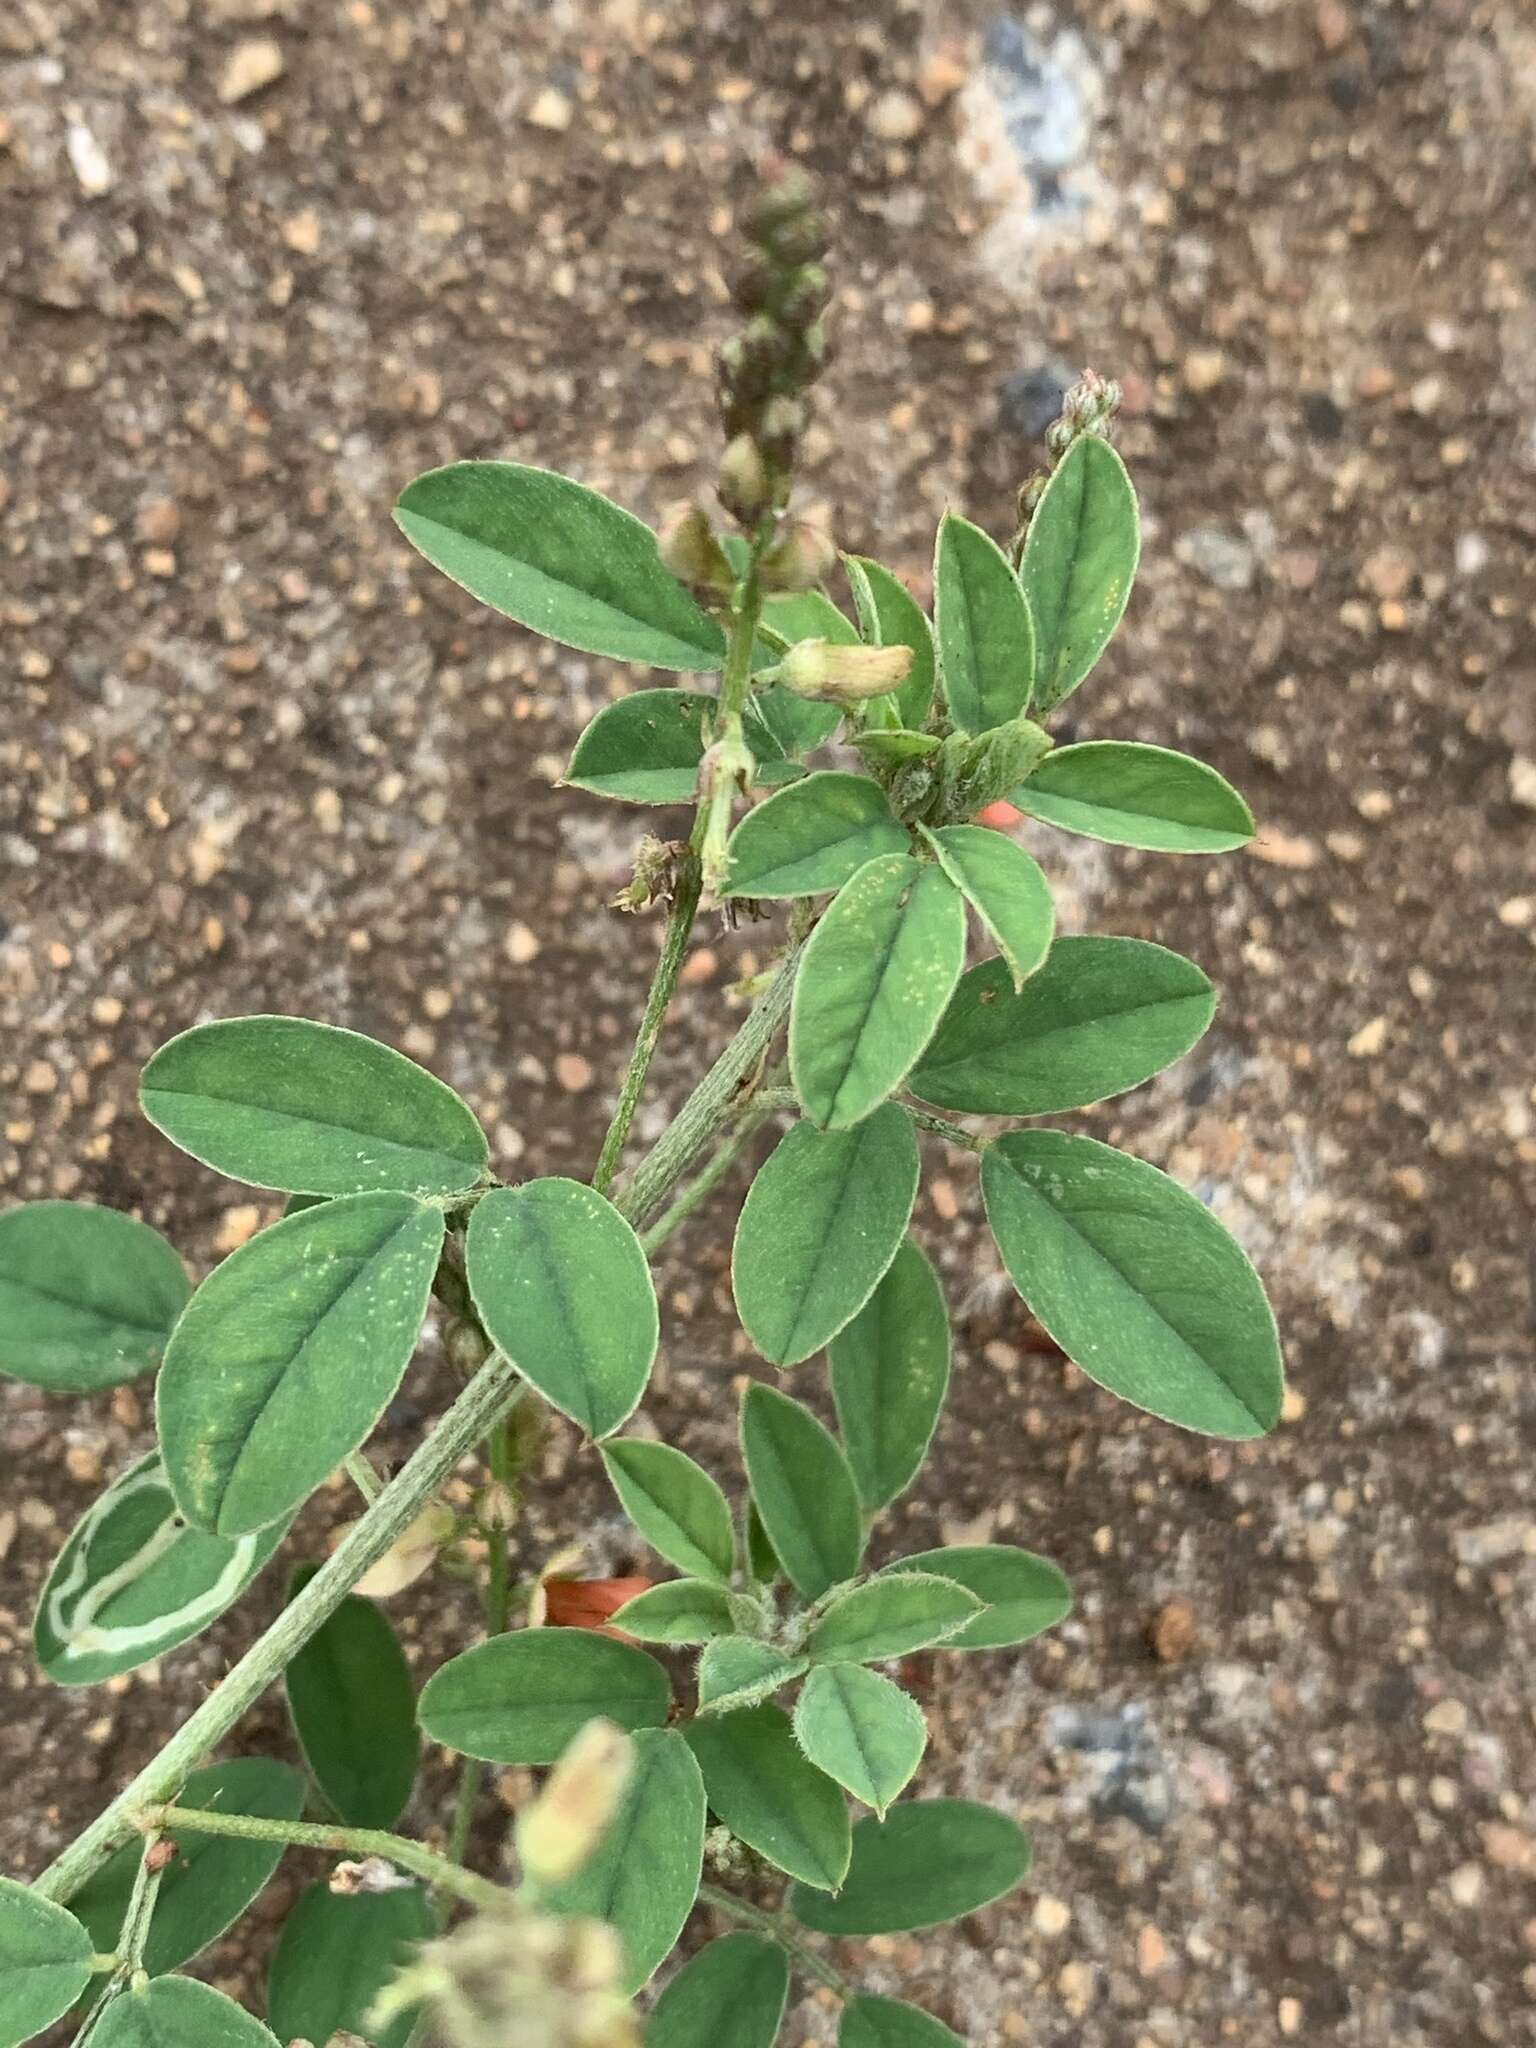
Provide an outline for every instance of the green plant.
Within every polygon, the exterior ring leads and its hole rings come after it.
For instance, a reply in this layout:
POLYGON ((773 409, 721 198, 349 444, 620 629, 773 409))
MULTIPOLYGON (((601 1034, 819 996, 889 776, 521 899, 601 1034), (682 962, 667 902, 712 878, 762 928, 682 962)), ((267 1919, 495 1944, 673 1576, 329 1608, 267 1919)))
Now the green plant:
POLYGON ((723 502, 739 531, 722 541, 696 506, 653 533, 580 483, 510 463, 455 463, 409 485, 396 516, 420 552, 497 611, 586 652, 719 681, 629 692, 599 714, 575 746, 568 781, 620 802, 696 806, 686 842, 646 842, 622 907, 667 906, 655 978, 593 1179, 498 1183, 476 1117, 445 1085, 385 1045, 314 1021, 264 1016, 196 1025, 158 1051, 142 1077, 145 1115, 194 1159, 290 1198, 285 1214, 189 1290, 175 1254, 143 1223, 84 1205, 40 1202, 0 1217, 0 1367, 38 1386, 88 1394, 158 1368, 158 1447, 113 1482, 63 1548, 36 1616, 37 1657, 61 1685, 97 1684, 171 1651, 225 1610, 269 1560, 307 1496, 342 1464, 363 1492, 362 1514, 326 1562, 294 1574, 284 1611, 163 1750, 30 1888, 0 1882, 0 2045, 22 2041, 86 1997, 93 2046, 272 2043, 273 2033, 216 1993, 172 1975, 250 1905, 288 1844, 344 1857, 294 1908, 277 1948, 268 2015, 283 2036, 362 2028, 384 2048, 419 2038, 612 2048, 639 2038, 631 2002, 674 1948, 698 1902, 739 1924, 671 1977, 645 2024, 651 2048, 771 2048, 794 1967, 840 1994, 843 2048, 930 2048, 956 2037, 910 2004, 861 1994, 806 1935, 879 1935, 953 1920, 1007 1893, 1028 1868, 1028 1841, 1009 1815, 965 1801, 906 1797, 927 1740, 921 1709, 881 1666, 930 1645, 965 1653, 1024 1644, 1069 1612, 1069 1587, 1047 1559, 1001 1544, 871 1561, 880 1516, 921 1471, 950 1379, 949 1324, 937 1274, 908 1234, 926 1133, 979 1158, 987 1214, 1006 1268, 1035 1317, 1092 1379, 1157 1416, 1221 1437, 1254 1437, 1277 1420, 1283 1382, 1274 1325, 1255 1273, 1206 1209, 1157 1170, 1087 1137, 1028 1125, 1138 1085, 1190 1049, 1212 1020, 1215 992, 1194 964, 1137 939, 1055 936, 1050 888, 1032 857, 974 819, 996 801, 1111 843, 1197 853, 1238 846, 1253 829, 1244 803, 1208 766, 1135 741, 1055 746, 1042 723, 1089 674, 1124 611, 1138 557, 1137 500, 1107 436, 1117 394, 1091 375, 1072 394, 1007 549, 953 514, 937 535, 934 625, 888 569, 844 556, 857 624, 820 587, 838 564, 824 533, 786 509, 806 393, 824 354, 825 238, 808 189, 786 176, 749 213, 744 330, 722 350, 723 502), (660 1331, 650 1260, 771 1118, 793 1118, 753 1181, 734 1234, 733 1285, 742 1324, 768 1366, 787 1371, 826 1351, 838 1433, 769 1379, 749 1386, 739 1414, 747 1491, 737 1503, 683 1451, 622 1430, 646 1392, 660 1331), (541 1625, 514 1557, 520 1480, 551 1408, 577 1425, 639 1535, 677 1573, 626 1600, 609 1632, 541 1625), (619 1179, 629 1131, 702 900, 737 916, 790 904, 784 950, 739 1028, 656 1144, 619 1179), (353 1588, 397 1590, 432 1566, 478 1580, 485 1633, 415 1688, 383 1610, 353 1588), (382 1483, 364 1448, 416 1351, 430 1303, 463 1388, 399 1473, 382 1483), (559 1768, 518 1824, 515 1888, 464 1866, 485 1764, 559 1768), (444 1853, 399 1832, 424 1734, 465 1759, 444 1853), (285 1673, 297 1756, 203 1761, 285 1673), (480 1446, 487 1475, 467 1518, 439 1498, 449 1473, 480 1446), (990 955, 965 971, 968 904, 990 955), (855 766, 811 765, 838 732, 855 766), (757 1902, 768 1872, 790 1881, 776 1906, 757 1902))

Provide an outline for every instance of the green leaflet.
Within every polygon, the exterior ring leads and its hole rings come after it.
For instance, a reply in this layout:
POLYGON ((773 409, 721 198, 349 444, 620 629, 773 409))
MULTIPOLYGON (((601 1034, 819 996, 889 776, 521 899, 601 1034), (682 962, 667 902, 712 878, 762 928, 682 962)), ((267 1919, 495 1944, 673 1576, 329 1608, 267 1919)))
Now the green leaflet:
POLYGON ((703 1651, 698 1668, 698 1706, 700 1714, 723 1714, 759 1704, 806 1671, 808 1660, 802 1656, 792 1656, 773 1645, 740 1635, 712 1640, 703 1651))
POLYGON ((865 1663, 902 1656, 954 1636, 983 1614, 983 1604, 962 1585, 935 1575, 913 1573, 872 1579, 833 1600, 813 1626, 805 1645, 813 1663, 865 1663))
POLYGON ((857 1492, 844 1454, 834 1438, 808 1409, 765 1385, 754 1384, 747 1388, 742 1405, 742 1441, 752 1494, 768 1536, 791 1581, 805 1599, 812 1602, 857 1571, 863 1548, 863 1528, 857 1492))
POLYGON ((1062 1621, 1073 1607, 1069 1583, 1055 1564, 1024 1549, 1007 1545, 945 1546, 903 1558, 883 1568, 889 1574, 912 1572, 936 1574, 969 1590, 985 1604, 985 1611, 944 1642, 946 1651, 994 1649, 1022 1644, 1062 1621))
POLYGON ((431 1739, 461 1753, 497 1763, 552 1764, 590 1719, 602 1714, 627 1731, 663 1726, 672 1695, 666 1672, 653 1658, 625 1643, 582 1629, 531 1628, 493 1637, 440 1666, 423 1688, 419 1703, 420 1724, 431 1739))
MULTIPOLYGON (((290 1661, 285 1676, 288 1705, 300 1747, 321 1792, 347 1826, 389 1830, 410 1801, 419 1755, 415 1689, 403 1650, 383 1610, 364 1596, 348 1595, 290 1661)), ((318 1568, 309 1565, 295 1572, 289 1588, 290 1601, 318 1568)))
POLYGON ((493 1190, 476 1205, 466 1237, 466 1270, 472 1297, 493 1341, 541 1394, 595 1438, 608 1435, 632 1413, 645 1389, 657 1348, 659 1329, 657 1303, 648 1265, 634 1231, 605 1197, 574 1179, 548 1178, 493 1190))
POLYGON ((52 1567, 34 1621, 34 1646, 39 1663, 56 1684, 93 1685, 159 1658, 207 1627, 241 1595, 287 1532, 286 1519, 258 1532, 227 1539, 188 1526, 177 1511, 159 1454, 151 1451, 117 1477, 80 1520, 52 1567))
POLYGON ((905 2002, 865 1995, 854 1998, 845 2006, 838 2036, 838 2048, 966 2048, 962 2038, 932 2016, 905 2002))
POLYGON ((792 1079, 807 1114, 817 1123, 837 1130, 858 1123, 900 1086, 936 1031, 965 959, 964 899, 938 866, 893 853, 869 861, 842 889, 809 940, 800 963, 792 1001, 789 1052, 792 1079))
POLYGON ((909 834, 896 819, 880 786, 867 776, 821 770, 785 787, 746 814, 729 839, 730 882, 726 895, 770 899, 803 896, 839 889, 866 861, 882 853, 906 853, 909 834))
POLYGON ((823 639, 835 644, 854 645, 860 638, 857 628, 823 591, 813 590, 773 594, 764 600, 761 623, 769 635, 790 647, 809 638, 823 639))
POLYGON ((424 473, 407 486, 394 509, 398 525, 419 552, 475 598, 545 636, 586 652, 672 670, 707 671, 722 666, 724 636, 661 561, 654 534, 643 523, 595 491, 548 471, 508 462, 459 462, 424 473))
POLYGON ((1010 1276, 1029 1307, 1066 1353, 1096 1382, 1151 1413, 1205 1434, 1242 1439, 1262 1434, 1277 1421, 1283 1395, 1283 1371, 1274 1320, 1257 1275, 1238 1246, 1202 1203, 1158 1170, 1094 1140, 1046 1130, 1012 1133, 987 1150, 982 1168, 987 1216, 1010 1276))
POLYGON ((938 1420, 949 1381, 951 1350, 948 1316, 936 1273, 920 1249, 908 1239, 860 1313, 833 1339, 829 1347, 830 1378, 842 1437, 864 1509, 873 1513, 884 1507, 905 1490, 920 1469, 938 1420))
POLYGON ((794 1714, 794 1735, 811 1763, 882 1816, 917 1770, 927 1743, 927 1723, 915 1702, 890 1680, 858 1664, 821 1664, 811 1671, 801 1691, 794 1714))
MULTIPOLYGON (((577 741, 565 778, 569 784, 611 799, 651 805, 684 804, 693 800, 706 745, 707 722, 714 718, 719 702, 712 694, 665 688, 629 693, 599 711, 577 741)), ((744 720, 746 736, 758 763, 757 783, 771 783, 799 770, 786 762, 776 741, 749 704, 744 720)))
POLYGON ((0 1372, 49 1391, 89 1393, 113 1387, 157 1366, 167 1338, 191 1291, 182 1263, 168 1243, 148 1225, 111 1209, 66 1201, 43 1201, 15 1207, 0 1216, 0 1372))
POLYGON ((729 1504, 717 1483, 684 1453, 668 1445, 636 1438, 611 1439, 599 1448, 607 1473, 631 1522, 650 1545, 685 1574, 729 1585, 735 1567, 735 1540, 729 1504))
POLYGON ((543 1902, 557 1911, 601 1919, 616 1928, 628 1963, 620 1987, 631 1995, 643 1985, 672 1950, 693 1908, 701 1879, 706 1801, 698 1765, 679 1732, 648 1728, 634 1737, 634 1767, 621 1804, 596 1852, 574 1878, 543 1893, 543 1902))
POLYGON ((1085 433, 1074 442, 1051 478, 1031 518, 1019 576, 1034 616, 1037 635, 1036 712, 1049 712, 1076 688, 1096 663, 1124 614, 1139 559, 1139 520, 1136 494, 1120 457, 1103 437, 1085 433))
MULTIPOLYGON (((171 1831, 179 1852, 164 1873, 145 1949, 144 1965, 152 1977, 177 1968, 218 1938, 265 1888, 282 1854, 281 1844, 171 1831)), ((307 1788, 301 1772, 264 1757, 240 1757, 194 1772, 176 1798, 178 1806, 294 1821, 303 1813, 307 1788)), ((72 1910, 86 1927, 95 1950, 109 1954, 115 1947, 142 1853, 142 1843, 135 1838, 111 1857, 72 1899, 72 1910)))
POLYGON ((735 1932, 716 1939, 699 1951, 665 1987, 644 2029, 646 2048, 773 2048, 787 2000, 789 1985, 788 1960, 779 1945, 756 1934, 735 1932))
POLYGON ((797 1883, 788 1900, 794 1915, 808 1928, 831 1935, 870 1935, 910 1931, 957 1919, 986 1905, 1013 1889, 1027 1873, 1031 1855, 1027 1836, 1011 1818, 996 1809, 964 1800, 927 1800, 894 1805, 883 1821, 866 1817, 854 1826, 852 1856, 845 1882, 835 1897, 797 1883))
POLYGON ((745 1521, 745 1546, 750 1576, 759 1586, 770 1586, 783 1579, 784 1573, 763 1524, 756 1503, 749 1499, 746 1506, 745 1521))
POLYGON ((960 516, 948 513, 939 526, 934 575, 935 628, 946 700, 956 725, 967 732, 980 734, 1020 716, 1031 707, 1036 665, 1035 628, 1025 593, 1006 556, 985 532, 960 516))
POLYGON ((90 1982, 94 1943, 72 1913, 10 1878, 0 1876, 0 2048, 14 2048, 40 2034, 71 2007, 90 1982))
MULTIPOLYGON (((416 1887, 350 1897, 332 1893, 324 1880, 307 1885, 288 1915, 272 1959, 268 1990, 268 2018, 283 2043, 302 2038, 320 2045, 338 2031, 358 2032, 380 1991, 411 1958, 415 1945, 430 1938, 436 1927, 426 1891, 416 1887)), ((416 2022, 416 2014, 402 2011, 383 2030, 368 2029, 368 2039, 379 2048, 406 2048, 416 2022)))
POLYGON ((751 709, 772 744, 789 764, 799 763, 829 738, 842 718, 841 708, 836 704, 804 699, 780 684, 756 692, 751 701, 751 709))
POLYGON ((1016 991, 1038 969, 1050 950, 1055 924, 1054 904, 1044 872, 1025 850, 1003 834, 982 826, 956 825, 925 833, 942 867, 982 919, 1009 970, 1016 991))
POLYGON ((1055 826, 1103 841, 1151 850, 1179 853, 1216 853, 1239 847, 1253 837, 1254 819, 1242 796, 1209 765, 1173 750, 1139 743, 1096 741, 1064 747, 1048 756, 1029 778, 1009 793, 1016 807, 1055 826))
POLYGON ((663 1582, 630 1599, 613 1617, 613 1626, 641 1641, 676 1644, 699 1644, 735 1633, 736 1615, 731 1596, 721 1587, 701 1580, 681 1579, 663 1582))
POLYGON ((269 2029, 223 1993, 203 1983, 180 1977, 159 1977, 140 1989, 129 1989, 113 2000, 89 2034, 91 2048, 279 2048, 276 2039, 269 2029))
POLYGON ((430 1196, 466 1192, 485 1175, 488 1144, 468 1106, 444 1083, 392 1048, 352 1031, 291 1017, 253 1015, 194 1027, 162 1045, 144 1069, 139 1097, 146 1118, 191 1157, 236 1179, 286 1192, 326 1196, 384 1189, 430 1196))
POLYGON ((1004 961, 988 961, 964 975, 945 1016, 911 1078, 911 1090, 927 1103, 973 1113, 1030 1116, 1077 1108, 1138 1086, 1190 1050, 1208 1028, 1216 1008, 1215 989, 1197 965, 1164 948, 1140 940, 1090 936, 1058 939, 1043 965, 1016 994, 1004 961))
POLYGON ((842 1793, 830 1779, 812 1765, 796 1743, 789 1715, 774 1704, 693 1720, 683 1731, 701 1770, 710 1808, 733 1834, 766 1859, 810 1887, 834 1891, 848 1869, 851 1841, 849 1818, 842 1793))
POLYGON ((156 1390, 159 1434, 167 1475, 180 1510, 195 1527, 236 1537, 287 1517, 371 1432, 395 1391, 414 1352, 444 1235, 443 1212, 403 1194, 371 1193, 342 1197, 284 1219, 255 1237, 210 1274, 187 1307, 171 1338, 156 1390))
POLYGON ((900 1248, 915 1199, 920 1169, 919 1149, 909 1115, 896 1104, 886 1104, 850 1130, 822 1131, 805 1120, 790 1128, 756 1176, 741 1212, 733 1247, 732 1278, 736 1304, 744 1327, 764 1356, 781 1367, 797 1364, 819 1349, 861 1310, 900 1248))
POLYGON ((926 614, 904 584, 891 571, 869 558, 845 556, 844 561, 866 642, 880 646, 905 646, 913 650, 914 660, 906 678, 893 697, 899 724, 915 731, 923 726, 932 705, 936 680, 936 662, 932 628, 926 614))

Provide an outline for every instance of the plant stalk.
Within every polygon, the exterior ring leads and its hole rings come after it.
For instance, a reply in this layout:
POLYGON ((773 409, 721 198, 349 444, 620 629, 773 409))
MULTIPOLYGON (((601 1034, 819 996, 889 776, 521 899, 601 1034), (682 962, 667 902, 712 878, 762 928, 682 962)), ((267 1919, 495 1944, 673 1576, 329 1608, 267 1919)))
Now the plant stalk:
POLYGON ((697 851, 691 843, 678 860, 669 912, 660 952, 638 1032, 610 1125, 604 1139, 591 1185, 604 1194, 613 1181, 644 1086, 683 961, 701 898, 702 870, 697 851))
POLYGON ((652 1225, 642 1232, 640 1241, 647 1257, 651 1257, 714 1190, 764 1123, 782 1104, 776 1098, 779 1090, 754 1093, 703 1169, 652 1225))
POLYGON ((853 1996, 853 1988, 845 1977, 786 1928, 781 1918, 706 1881, 699 1888, 699 1900, 776 1942, 804 1971, 845 2000, 853 1996))
POLYGON ((464 1457, 519 1396, 524 1384, 506 1358, 493 1354, 327 1561, 160 1752, 34 1882, 40 1895, 65 1903, 134 1829, 139 1812, 173 1798, 202 1757, 216 1746, 287 1665, 363 1575, 389 1548, 464 1457))
POLYGON ((333 1827, 328 1824, 281 1820, 168 1805, 152 1809, 143 1817, 159 1830, 189 1832, 319 1849, 352 1856, 381 1858, 412 1873, 434 1888, 446 1890, 474 1907, 498 1909, 508 1896, 502 1887, 453 1863, 421 1843, 380 1830, 333 1827))

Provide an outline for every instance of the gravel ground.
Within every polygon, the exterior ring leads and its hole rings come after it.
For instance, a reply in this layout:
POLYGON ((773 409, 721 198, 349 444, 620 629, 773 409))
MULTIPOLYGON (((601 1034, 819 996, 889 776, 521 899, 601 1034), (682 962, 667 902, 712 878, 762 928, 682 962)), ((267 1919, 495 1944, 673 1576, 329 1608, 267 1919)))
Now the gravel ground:
MULTIPOLYGON (((291 1009, 374 1032, 437 1068, 484 1116, 502 1172, 586 1170, 656 937, 606 913, 641 821, 554 787, 573 734, 630 676, 536 644, 432 576, 396 539, 387 506, 412 473, 453 456, 501 454, 567 468, 649 517, 711 476, 710 348, 728 323, 721 269, 747 154, 772 142, 826 174, 838 223, 839 349, 811 439, 808 492, 834 505, 841 541, 922 580, 933 520, 948 500, 1002 530, 1064 376, 1089 362, 1127 384, 1123 446, 1145 497, 1145 568, 1123 637, 1078 704, 1077 731, 1189 746, 1244 786, 1265 826, 1246 855, 1184 863, 1040 836, 1068 925, 1159 937, 1202 960, 1225 991, 1215 1031, 1180 1068, 1085 1120, 1196 1186, 1251 1248, 1274 1290, 1294 1380, 1284 1426, 1260 1446, 1214 1447, 1132 1415, 1026 1345, 1021 1310, 998 1281, 970 1165, 934 1151, 919 1215, 959 1316, 961 1370, 935 1463, 891 1540, 1002 1534, 1058 1555, 1081 1594, 1071 1625, 1019 1655, 930 1661, 931 1783, 998 1800, 1037 1831, 1031 1888, 949 1935, 867 1944, 863 1966, 986 2044, 1124 2048, 1297 2039, 1386 2048, 1536 2041, 1536 1519, 1530 1476, 1536 763, 1536 25, 1526 0, 1091 0, 1004 17, 979 4, 593 0, 13 0, 0 21, 0 599, 7 698, 0 744, 0 1187, 133 1206, 205 1266, 273 1212, 176 1158, 133 1113, 135 1071, 157 1043, 201 1015, 291 1009)), ((0 1392, 0 1753, 13 1783, 0 1868, 33 1870, 192 1706, 273 1606, 277 1576, 201 1644, 98 1695, 51 1694, 31 1670, 25 1622, 51 1555, 106 1473, 147 1441, 141 1395, 71 1404, 0 1392)), ((666 1272, 667 1358, 649 1413, 708 1459, 729 1456, 726 1216, 680 1236, 666 1272)), ((771 948, 766 929, 702 933, 646 1130, 730 1023, 726 988, 771 948)), ((533 1560, 588 1522, 594 1560, 622 1560, 622 1540, 571 1441, 554 1440, 527 1537, 533 1560)), ((221 1982, 250 1976, 293 1883, 283 1879, 245 1937, 205 1959, 221 1982)), ((441 1390, 428 1358, 391 1414, 385 1448, 403 1454, 441 1390)), ((788 2047, 831 2040, 831 2013, 809 1997, 785 2029, 788 2047)), ((424 1665, 459 1625, 450 1598, 414 1625, 424 1665)))

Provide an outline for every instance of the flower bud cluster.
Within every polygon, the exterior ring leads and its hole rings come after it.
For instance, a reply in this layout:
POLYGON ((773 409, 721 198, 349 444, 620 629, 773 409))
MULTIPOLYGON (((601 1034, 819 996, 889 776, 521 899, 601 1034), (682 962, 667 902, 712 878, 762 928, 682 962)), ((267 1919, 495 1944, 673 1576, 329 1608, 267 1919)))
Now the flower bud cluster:
POLYGON ((718 366, 719 405, 728 442, 720 471, 719 493, 723 506, 745 528, 754 529, 765 514, 785 505, 799 440, 806 423, 804 396, 827 360, 827 336, 821 317, 831 290, 822 261, 828 246, 827 230, 816 208, 814 186, 806 173, 791 167, 766 186, 749 207, 742 223, 751 251, 732 293, 747 325, 721 347, 718 366))

